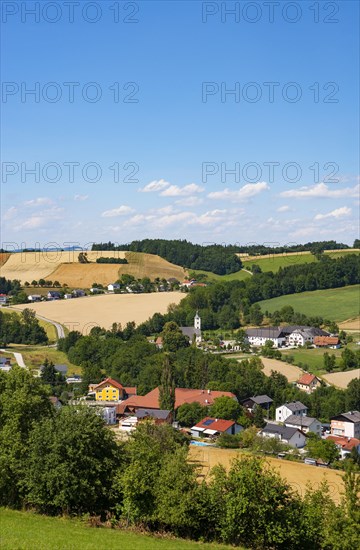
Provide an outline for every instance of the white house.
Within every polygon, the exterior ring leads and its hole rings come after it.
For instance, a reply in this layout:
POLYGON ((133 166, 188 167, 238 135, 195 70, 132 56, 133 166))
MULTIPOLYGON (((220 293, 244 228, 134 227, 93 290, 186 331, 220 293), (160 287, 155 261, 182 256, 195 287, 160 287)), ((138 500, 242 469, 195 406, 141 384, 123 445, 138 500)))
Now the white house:
POLYGON ((301 378, 297 380, 296 385, 300 390, 304 391, 309 394, 310 394, 314 391, 321 385, 321 381, 316 376, 309 373, 306 373, 301 376, 301 378))
POLYGON ((360 439, 360 411, 349 411, 349 412, 341 414, 331 418, 331 435, 341 436, 345 437, 356 438, 360 439))
POLYGON ((296 401, 287 403, 281 406, 276 408, 276 422, 284 422, 288 417, 292 415, 301 416, 306 416, 308 408, 299 401, 296 401))
POLYGON ((232 420, 226 420, 213 418, 209 417, 205 417, 204 419, 199 422, 191 428, 191 435, 195 437, 212 436, 217 436, 223 433, 230 435, 234 435, 238 433, 243 430, 243 427, 232 420))
POLYGON ((313 343, 315 337, 320 336, 328 336, 329 333, 319 328, 315 327, 305 326, 299 325, 297 326, 289 326, 281 327, 284 333, 286 338, 286 344, 290 346, 304 346, 306 342, 313 343))
POLYGON ((41 301, 42 296, 41 295, 37 295, 33 294, 34 295, 28 295, 28 301, 33 302, 37 302, 41 301))
POLYGON ((306 442, 306 438, 304 434, 299 429, 290 427, 276 425, 276 424, 269 423, 261 430, 260 435, 266 438, 272 438, 277 439, 283 443, 295 448, 300 448, 304 447, 306 442))
POLYGON ((356 438, 349 438, 330 435, 326 438, 334 442, 338 449, 340 453, 341 459, 343 459, 350 455, 353 448, 355 448, 358 454, 360 454, 360 440, 356 438))
POLYGON ((116 283, 112 283, 114 284, 109 284, 107 288, 108 288, 108 291, 113 292, 120 289, 120 284, 116 283))
POLYGON ((280 327, 264 327, 260 328, 246 329, 246 335, 250 345, 255 346, 264 346, 267 340, 272 341, 275 348, 279 348, 285 344, 285 335, 280 327))
POLYGON ((72 299, 73 297, 73 295, 69 293, 65 293, 67 294, 64 294, 64 298, 67 299, 72 299))
POLYGON ((304 416, 292 415, 285 419, 284 426, 289 427, 296 428, 307 434, 307 433, 312 432, 321 437, 322 427, 320 422, 315 418, 304 416))
POLYGON ((8 296, 5 294, 0 294, 0 305, 6 305, 8 301, 8 296))

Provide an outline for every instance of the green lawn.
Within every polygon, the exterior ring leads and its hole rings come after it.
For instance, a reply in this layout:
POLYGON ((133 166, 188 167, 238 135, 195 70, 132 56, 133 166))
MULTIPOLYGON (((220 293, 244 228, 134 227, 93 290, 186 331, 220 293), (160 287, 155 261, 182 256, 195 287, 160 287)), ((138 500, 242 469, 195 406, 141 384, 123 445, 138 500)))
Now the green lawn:
MULTIPOLYGON (((256 259, 256 255, 251 259, 243 261, 244 268, 250 268, 254 264, 259 265, 263 272, 270 271, 277 272, 281 266, 283 268, 285 267, 307 263, 317 262, 318 260, 309 251, 308 253, 290 254, 286 256, 276 255, 271 255, 267 258, 256 259)), ((326 251, 325 254, 330 256, 332 258, 337 258, 350 253, 359 253, 358 249, 350 249, 339 252, 326 251)))
POLYGON ((291 350, 283 351, 281 352, 285 357, 290 355, 294 357, 294 363, 292 364, 298 365, 301 363, 309 366, 309 371, 313 374, 323 374, 326 372, 323 367, 323 356, 326 351, 331 355, 335 355, 337 358, 336 366, 339 366, 342 349, 335 350, 331 349, 293 349, 291 350))
POLYGON ((202 270, 196 270, 190 269, 188 273, 196 275, 195 277, 200 274, 207 275, 207 281, 224 281, 239 280, 243 280, 248 279, 252 275, 243 270, 227 275, 219 275, 209 272, 202 270))
POLYGON ((19 512, 1 508, 0 513, 0 549, 5 550, 108 550, 114 549, 123 550, 194 550, 198 549, 211 550, 230 548, 222 545, 204 544, 176 539, 158 538, 120 530, 101 528, 91 528, 77 520, 73 520, 36 515, 29 512, 19 512))
POLYGON ((291 305, 296 312, 302 313, 308 316, 322 316, 323 318, 339 322, 359 316, 360 300, 360 284, 334 289, 320 290, 283 296, 259 302, 263 312, 268 311, 271 313, 282 308, 284 305, 291 305))

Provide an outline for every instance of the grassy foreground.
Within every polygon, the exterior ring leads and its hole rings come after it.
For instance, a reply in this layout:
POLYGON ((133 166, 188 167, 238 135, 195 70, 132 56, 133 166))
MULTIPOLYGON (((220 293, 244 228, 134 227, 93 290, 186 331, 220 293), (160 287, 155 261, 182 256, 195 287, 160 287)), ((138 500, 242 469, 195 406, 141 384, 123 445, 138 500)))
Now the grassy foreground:
POLYGON ((340 322, 355 317, 359 315, 360 299, 360 285, 354 285, 333 289, 319 290, 308 292, 304 292, 296 294, 286 295, 271 299, 258 302, 263 312, 268 311, 272 313, 277 310, 279 310, 286 305, 291 305, 296 312, 302 313, 308 316, 319 316, 336 322, 340 322))
POLYGON ((21 512, 0 508, 0 549, 5 550, 108 550, 114 549, 121 550, 169 550, 217 550, 229 548, 223 545, 209 544, 202 544, 178 539, 158 538, 120 530, 89 527, 77 520, 50 517, 37 515, 29 512, 21 512))

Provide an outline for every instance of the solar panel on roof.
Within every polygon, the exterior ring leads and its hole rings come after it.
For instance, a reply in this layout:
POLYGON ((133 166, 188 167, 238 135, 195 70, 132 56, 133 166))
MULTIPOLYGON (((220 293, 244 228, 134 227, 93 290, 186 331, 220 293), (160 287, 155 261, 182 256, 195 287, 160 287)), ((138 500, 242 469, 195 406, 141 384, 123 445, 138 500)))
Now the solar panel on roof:
POLYGON ((212 424, 214 421, 213 419, 208 419, 202 424, 208 426, 212 424))

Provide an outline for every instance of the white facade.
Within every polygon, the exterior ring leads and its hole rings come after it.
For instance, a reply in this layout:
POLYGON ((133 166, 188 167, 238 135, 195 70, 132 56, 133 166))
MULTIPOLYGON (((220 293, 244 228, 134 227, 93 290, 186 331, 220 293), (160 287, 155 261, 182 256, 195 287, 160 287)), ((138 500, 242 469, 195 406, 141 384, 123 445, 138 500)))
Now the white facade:
POLYGON ((294 448, 302 448, 304 447, 306 443, 306 439, 305 435, 298 430, 289 438, 286 438, 276 433, 271 433, 261 432, 262 437, 274 439, 276 439, 294 448))
POLYGON ((300 429, 302 432, 306 434, 310 432, 314 433, 320 437, 322 432, 321 424, 317 419, 313 419, 313 422, 309 425, 306 426, 302 425, 299 426, 297 423, 293 423, 285 421, 285 426, 300 429))
POLYGON ((108 288, 108 291, 113 292, 115 291, 113 290, 117 290, 120 289, 120 284, 116 283, 112 284, 109 284, 107 288, 108 288))
POLYGON ((197 311, 196 314, 194 318, 194 328, 200 330, 201 330, 201 319, 197 311))
POLYGON ((288 407, 292 405, 290 404, 285 404, 275 409, 277 410, 276 411, 276 421, 279 422, 285 422, 286 419, 293 414, 297 416, 306 416, 307 412, 307 407, 304 406, 304 408, 297 410, 292 409, 294 408, 290 408, 288 407))

